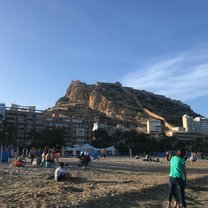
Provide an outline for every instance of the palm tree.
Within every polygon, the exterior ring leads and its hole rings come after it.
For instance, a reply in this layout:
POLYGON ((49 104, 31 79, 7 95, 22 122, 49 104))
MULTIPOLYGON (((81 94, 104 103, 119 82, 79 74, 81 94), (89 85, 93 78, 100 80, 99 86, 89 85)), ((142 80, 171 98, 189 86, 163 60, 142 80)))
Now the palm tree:
POLYGON ((5 121, 3 130, 4 140, 4 145, 8 146, 12 145, 15 146, 17 142, 17 131, 16 126, 13 125, 15 124, 9 123, 5 121))

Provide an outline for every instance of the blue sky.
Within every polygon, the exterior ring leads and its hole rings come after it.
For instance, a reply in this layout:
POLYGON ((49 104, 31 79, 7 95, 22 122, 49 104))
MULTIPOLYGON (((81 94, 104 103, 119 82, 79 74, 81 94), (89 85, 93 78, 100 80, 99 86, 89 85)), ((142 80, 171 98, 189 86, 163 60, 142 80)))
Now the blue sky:
POLYGON ((193 0, 176 0, 172 1, 162 0, 82 0, 20 0, 16 1, 8 0, 0 0, 0 102, 4 102, 8 106, 12 103, 24 105, 36 105, 38 109, 44 109, 53 106, 58 99, 65 94, 67 88, 72 80, 79 80, 93 85, 98 81, 111 82, 120 81, 123 85, 145 90, 164 95, 173 99, 177 99, 191 106, 194 111, 208 117, 208 11, 208 1, 204 0, 197 1, 193 0))

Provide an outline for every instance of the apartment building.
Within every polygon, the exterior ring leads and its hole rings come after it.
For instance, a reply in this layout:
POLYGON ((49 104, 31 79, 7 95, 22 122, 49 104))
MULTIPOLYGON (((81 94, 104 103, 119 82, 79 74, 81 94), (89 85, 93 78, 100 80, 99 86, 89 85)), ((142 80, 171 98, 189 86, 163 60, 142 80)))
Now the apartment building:
POLYGON ((64 137, 64 142, 65 140, 66 145, 71 145, 72 141, 71 140, 71 129, 72 131, 71 119, 70 117, 59 115, 54 114, 52 115, 45 115, 44 124, 46 130, 50 130, 61 129, 64 137))
POLYGON ((41 111, 36 110, 35 106, 24 106, 13 104, 12 103, 11 107, 6 107, 6 115, 5 117, 7 128, 12 128, 13 133, 13 137, 14 137, 17 143, 16 145, 19 146, 29 145, 31 141, 31 133, 34 131, 39 132, 43 130, 44 128, 44 116, 41 111))
POLYGON ((84 120, 81 118, 73 118, 71 119, 72 127, 72 138, 73 144, 82 144, 89 143, 92 137, 93 122, 85 120, 84 120))
POLYGON ((153 120, 148 120, 147 123, 147 133, 150 134, 160 134, 162 130, 162 127, 161 120, 151 119, 153 120))
POLYGON ((168 131, 166 131, 166 135, 169 136, 175 136, 178 140, 185 141, 195 141, 198 137, 202 137, 208 134, 208 119, 199 117, 194 118, 190 116, 186 115, 185 114, 182 118, 183 123, 183 127, 175 127, 168 131))
POLYGON ((183 127, 185 128, 186 132, 195 132, 194 120, 193 117, 185 114, 186 115, 183 115, 182 119, 183 127))
POLYGON ((195 127, 195 131, 198 132, 205 134, 208 134, 208 118, 206 118, 196 117, 194 120, 195 127))
POLYGON ((46 129, 51 130, 60 128, 63 130, 64 134, 64 138, 66 145, 71 146, 76 144, 81 145, 90 142, 91 136, 92 138, 92 133, 93 123, 89 121, 87 121, 81 118, 73 118, 66 116, 61 115, 57 115, 53 114, 52 116, 45 116, 45 125, 46 129))
POLYGON ((54 115, 45 115, 41 110, 36 110, 36 106, 24 106, 13 104, 12 103, 11 107, 6 107, 5 118, 7 126, 13 129, 13 136, 18 146, 28 146, 31 142, 33 132, 40 132, 44 130, 50 130, 61 129, 64 134, 64 138, 66 145, 73 146, 71 145, 77 144, 81 145, 90 142, 91 136, 92 138, 92 133, 93 123, 89 121, 84 120, 81 118, 72 118, 68 116, 58 115, 52 114, 54 115))
POLYGON ((6 109, 6 107, 4 103, 0 103, 0 131, 3 127, 3 123, 5 119, 6 109))
POLYGON ((183 126, 186 130, 186 132, 195 132, 204 134, 208 134, 208 118, 204 118, 198 117, 194 118, 190 116, 186 115, 185 114, 182 118, 183 124, 183 126))

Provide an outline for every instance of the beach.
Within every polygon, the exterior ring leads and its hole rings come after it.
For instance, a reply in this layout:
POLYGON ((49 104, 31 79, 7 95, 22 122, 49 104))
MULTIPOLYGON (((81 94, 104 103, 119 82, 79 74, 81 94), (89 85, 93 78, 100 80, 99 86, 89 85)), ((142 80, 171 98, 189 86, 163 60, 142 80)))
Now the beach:
MULTIPOLYGON (((106 160, 102 159, 93 161, 88 167, 83 168, 79 166, 79 162, 77 158, 60 158, 61 161, 68 162, 71 173, 71 178, 64 181, 55 181, 53 176, 55 168, 48 168, 30 165, 29 162, 23 167, 13 167, 12 164, 2 163, 0 165, 0 207, 3 208, 54 208, 64 207, 79 208, 90 208, 95 207, 102 208, 106 207, 125 208, 161 208, 166 207, 168 190, 168 184, 169 162, 162 158, 159 162, 147 161, 142 161, 142 159, 138 159, 127 157, 113 157, 106 160)), ((186 195, 187 207, 197 208, 208 207, 208 160, 198 160, 198 163, 187 163, 187 170, 188 180, 186 190, 186 195)))

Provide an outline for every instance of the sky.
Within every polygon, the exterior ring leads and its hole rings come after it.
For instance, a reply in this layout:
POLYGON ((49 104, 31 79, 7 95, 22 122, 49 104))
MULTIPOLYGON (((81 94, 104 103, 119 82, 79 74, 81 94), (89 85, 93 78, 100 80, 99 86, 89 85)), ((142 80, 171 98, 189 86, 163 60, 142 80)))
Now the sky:
POLYGON ((192 110, 208 118, 208 0, 176 0, 172 1, 162 0, 63 0, 0 0, 0 102, 4 102, 8 107, 13 103, 24 105, 34 105, 41 110, 54 106, 56 101, 61 97, 65 95, 66 91, 72 80, 79 80, 88 84, 94 84, 98 81, 107 82, 120 81, 122 85, 163 95, 170 98, 179 100, 191 106, 192 110))

